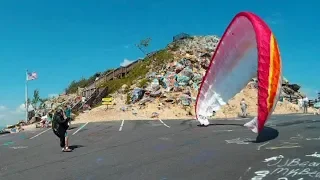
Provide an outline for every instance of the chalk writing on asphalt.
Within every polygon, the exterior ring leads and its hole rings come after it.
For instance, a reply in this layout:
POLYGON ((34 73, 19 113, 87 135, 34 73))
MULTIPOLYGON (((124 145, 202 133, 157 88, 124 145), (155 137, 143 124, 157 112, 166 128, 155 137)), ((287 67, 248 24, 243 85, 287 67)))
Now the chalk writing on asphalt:
POLYGON ((292 146, 288 145, 290 146, 284 146, 270 147, 266 147, 265 149, 273 150, 280 149, 286 149, 295 148, 299 148, 302 146, 292 146))
POLYGON ((310 140, 320 140, 320 137, 316 137, 318 138, 307 138, 305 139, 309 141, 310 140))
POLYGON ((282 155, 266 158, 262 160, 262 164, 257 164, 257 167, 251 168, 249 172, 247 170, 241 178, 245 179, 258 180, 299 180, 316 179, 320 179, 320 161, 316 161, 314 157, 319 158, 320 154, 314 153, 315 154, 306 155, 308 159, 296 158, 286 158, 282 155))
POLYGON ((270 158, 266 158, 263 162, 267 162, 280 159, 284 158, 285 157, 281 155, 277 156, 271 157, 270 158))
POLYGON ((290 140, 299 140, 304 139, 302 138, 304 137, 299 134, 296 135, 298 136, 292 137, 291 136, 290 140))
POLYGON ((316 151, 315 153, 310 155, 305 155, 308 157, 313 157, 320 158, 320 153, 319 155, 316 151))
POLYGON ((242 138, 235 138, 237 139, 225 140, 227 143, 228 144, 234 143, 235 144, 249 144, 249 142, 253 142, 254 140, 255 139, 246 138, 240 139, 242 138))
POLYGON ((0 175, 6 172, 4 171, 7 171, 7 167, 5 165, 4 167, 0 167, 0 175))
POLYGON ((160 137, 159 139, 161 140, 168 141, 171 139, 167 137, 160 137))
POLYGON ((8 146, 14 144, 14 142, 13 141, 9 141, 2 144, 5 146, 8 146))
POLYGON ((281 144, 277 146, 267 147, 264 149, 274 150, 279 149, 283 149, 296 148, 300 148, 301 146, 297 143, 286 142, 282 142, 281 144))
POLYGON ((25 146, 17 146, 15 147, 11 147, 9 148, 16 149, 24 149, 29 147, 25 146))

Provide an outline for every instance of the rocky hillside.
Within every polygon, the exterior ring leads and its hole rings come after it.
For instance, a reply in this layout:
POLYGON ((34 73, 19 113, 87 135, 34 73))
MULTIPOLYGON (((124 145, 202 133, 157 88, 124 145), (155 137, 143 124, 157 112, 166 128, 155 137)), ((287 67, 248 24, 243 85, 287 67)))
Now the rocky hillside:
MULTIPOLYGON (((140 77, 129 83, 123 84, 119 90, 112 94, 114 101, 114 105, 106 109, 106 106, 101 106, 81 114, 76 118, 80 121, 90 119, 94 120, 119 119, 147 119, 157 117, 164 119, 169 119, 194 118, 194 106, 198 89, 209 63, 219 41, 218 36, 194 36, 180 39, 173 42, 168 45, 165 50, 172 55, 163 63, 157 63, 157 58, 151 59, 152 62, 146 67, 150 70, 144 77, 140 77)), ((229 101, 228 105, 218 112, 215 117, 237 117, 240 110, 239 103, 242 98, 245 98, 249 106, 249 115, 255 115, 257 108, 257 91, 254 78, 246 88, 229 101)), ((297 85, 293 85, 285 81, 282 92, 282 96, 286 99, 279 103, 275 110, 275 113, 295 113, 299 111, 297 105, 293 104, 288 101, 290 96, 294 99, 298 98, 302 96, 297 85)))

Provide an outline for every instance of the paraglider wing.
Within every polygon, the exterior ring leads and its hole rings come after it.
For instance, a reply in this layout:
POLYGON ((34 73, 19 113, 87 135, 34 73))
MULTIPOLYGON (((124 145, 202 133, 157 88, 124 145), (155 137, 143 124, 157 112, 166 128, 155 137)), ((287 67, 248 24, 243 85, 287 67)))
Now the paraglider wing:
POLYGON ((207 117, 212 115, 213 111, 217 111, 231 98, 237 93, 241 91, 253 77, 257 77, 258 83, 258 117, 257 115, 258 133, 262 130, 265 123, 274 109, 278 100, 282 83, 281 61, 280 54, 277 42, 270 29, 264 21, 256 15, 250 12, 239 12, 233 19, 227 28, 222 37, 213 56, 202 82, 197 97, 195 110, 196 112, 196 118, 207 117))

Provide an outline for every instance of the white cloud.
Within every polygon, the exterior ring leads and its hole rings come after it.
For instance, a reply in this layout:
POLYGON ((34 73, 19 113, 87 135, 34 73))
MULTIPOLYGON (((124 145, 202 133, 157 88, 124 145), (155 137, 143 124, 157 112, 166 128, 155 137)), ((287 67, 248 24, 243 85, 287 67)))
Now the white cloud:
POLYGON ((120 62, 120 66, 127 66, 133 62, 135 62, 127 59, 123 59, 125 60, 121 63, 120 62))
MULTIPOLYGON (((25 113, 26 109, 25 108, 25 104, 24 103, 20 105, 19 105, 14 112, 14 113, 21 114, 25 113)), ((33 108, 30 104, 28 107, 29 112, 31 110, 33 110, 33 108)))
POLYGON ((56 94, 49 94, 48 96, 49 98, 58 97, 60 95, 56 94))
POLYGON ((7 107, 2 105, 0 105, 0 111, 4 111, 7 110, 7 107))
MULTIPOLYGON (((16 123, 21 120, 25 120, 25 106, 26 105, 22 104, 17 107, 18 108, 12 109, 5 107, 7 106, 0 105, 0 127, 2 126, 11 125, 16 123)), ((31 105, 29 105, 30 110, 32 110, 33 109, 31 105)))

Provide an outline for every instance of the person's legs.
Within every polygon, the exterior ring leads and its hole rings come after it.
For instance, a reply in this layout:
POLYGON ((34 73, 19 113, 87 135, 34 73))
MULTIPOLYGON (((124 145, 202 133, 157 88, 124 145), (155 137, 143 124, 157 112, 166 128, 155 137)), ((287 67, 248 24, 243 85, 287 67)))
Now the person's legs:
POLYGON ((247 115, 246 108, 244 108, 244 117, 248 116, 247 115))
POLYGON ((65 137, 61 136, 60 139, 60 147, 63 148, 65 147, 65 137))
POLYGON ((242 115, 242 117, 246 117, 246 108, 245 107, 241 107, 242 115))
POLYGON ((61 136, 61 131, 59 128, 57 131, 53 130, 54 134, 59 138, 60 142, 60 147, 63 148, 65 147, 65 143, 64 136, 61 136))
POLYGON ((69 147, 68 138, 68 133, 66 131, 65 136, 65 143, 66 141, 65 147, 68 148, 69 147))
POLYGON ((69 127, 67 128, 70 129, 71 125, 71 118, 69 116, 67 119, 69 127))
POLYGON ((63 148, 65 147, 65 141, 64 132, 62 129, 59 134, 60 134, 60 147, 63 148))
POLYGON ((307 113, 307 107, 308 106, 304 105, 304 113, 307 113))
POLYGON ((70 152, 73 150, 69 149, 69 142, 67 130, 64 135, 65 146, 64 147, 63 152, 70 152))
POLYGON ((58 130, 59 137, 60 141, 60 147, 63 148, 64 151, 66 144, 65 138, 66 130, 64 128, 60 127, 58 130))

